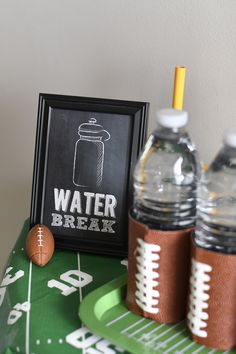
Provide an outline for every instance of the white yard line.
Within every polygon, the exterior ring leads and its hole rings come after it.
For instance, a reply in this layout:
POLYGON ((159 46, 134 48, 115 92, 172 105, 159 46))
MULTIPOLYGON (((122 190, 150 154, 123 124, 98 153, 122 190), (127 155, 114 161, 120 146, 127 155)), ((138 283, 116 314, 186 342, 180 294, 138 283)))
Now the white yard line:
MULTIPOLYGON (((183 353, 188 349, 195 345, 196 344, 198 343, 194 342, 191 342, 188 346, 182 349, 182 353, 183 353)), ((188 337, 188 339, 189 339, 189 338, 188 337)))
POLYGON ((195 354, 198 353, 203 349, 204 349, 205 346, 204 345, 200 345, 202 346, 198 348, 198 349, 191 353, 191 354, 195 354))
POLYGON ((118 321, 126 316, 131 312, 129 311, 126 312, 113 320, 106 324, 106 326, 109 326, 118 321))
POLYGON ((141 331, 146 328, 153 324, 155 322, 150 322, 148 323, 131 334, 128 335, 128 337, 133 337, 133 336, 141 331))
POLYGON ((152 339, 151 341, 147 342, 146 341, 146 345, 148 345, 155 341, 157 339, 161 337, 172 330, 176 327, 182 324, 182 322, 181 322, 179 323, 178 323, 172 326, 168 329, 152 339))
MULTIPOLYGON (((78 251, 77 256, 78 263, 78 267, 79 273, 81 271, 80 260, 80 255, 78 251)), ((79 289, 80 303, 82 302, 83 298, 82 292, 82 288, 80 285, 79 289)), ((80 281, 80 276, 79 279, 80 281)))
MULTIPOLYGON (((78 268, 79 272, 81 271, 80 256, 79 251, 77 254, 78 268)), ((83 299, 82 289, 81 285, 79 288, 79 292, 80 302, 81 303, 83 299)), ((86 348, 82 348, 82 354, 86 354, 86 348)), ((83 334, 82 339, 84 343, 85 340, 85 334, 83 334)), ((82 322, 81 324, 81 328, 85 327, 84 326, 82 322)), ((80 277, 79 275, 79 280, 81 280, 80 277)))
POLYGON ((120 334, 124 334, 126 332, 130 329, 134 327, 145 320, 145 318, 143 318, 139 320, 134 323, 120 332, 120 334))
MULTIPOLYGON (((215 349, 212 350, 206 354, 211 354, 215 352, 217 350, 215 349)), ((223 353, 221 354, 228 353, 228 351, 223 353)))
MULTIPOLYGON (((170 347, 169 348, 165 353, 166 354, 170 352, 171 350, 171 353, 173 349, 177 347, 184 342, 190 339, 188 338, 184 338, 172 346, 170 347)), ((171 340, 173 338, 172 336, 171 340)), ((162 342, 165 343, 167 342, 162 342)))
POLYGON ((141 338, 137 341, 142 341, 144 339, 150 337, 150 335, 154 333, 159 331, 160 329, 166 325, 167 324, 163 324, 155 328, 149 332, 141 336, 141 338))
POLYGON ((31 294, 32 276, 32 261, 30 261, 29 268, 29 272, 28 289, 28 293, 27 300, 29 305, 29 309, 26 314, 26 331, 25 346, 25 350, 26 354, 30 354, 30 320, 31 302, 31 294))
MULTIPOLYGON (((168 343, 178 336, 180 336, 178 335, 182 333, 187 330, 185 329, 187 328, 183 328, 181 331, 170 337, 166 340, 161 343, 166 344, 168 343)), ((185 337, 184 339, 186 339, 185 337)))

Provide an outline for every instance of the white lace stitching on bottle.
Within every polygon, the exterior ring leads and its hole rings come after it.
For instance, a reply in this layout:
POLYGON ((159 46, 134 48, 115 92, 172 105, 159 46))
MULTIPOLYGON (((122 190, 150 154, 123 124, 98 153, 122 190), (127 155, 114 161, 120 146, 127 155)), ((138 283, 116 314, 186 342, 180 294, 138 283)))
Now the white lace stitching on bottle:
POLYGON ((192 259, 192 264, 190 282, 190 295, 188 319, 188 324, 190 329, 192 333, 200 337, 207 338, 207 331, 206 331, 208 316, 207 312, 205 311, 208 307, 209 294, 205 293, 211 288, 209 284, 211 277, 208 273, 212 271, 212 267, 210 265, 196 261, 197 260, 192 259))
POLYGON ((155 314, 159 313, 159 309, 157 306, 159 302, 158 298, 161 296, 158 290, 154 290, 160 283, 156 280, 159 278, 159 274, 157 270, 159 266, 158 262, 160 258, 159 251, 160 253, 161 247, 157 245, 144 242, 142 239, 138 238, 138 242, 136 262, 138 271, 136 274, 136 284, 137 290, 135 294, 136 300, 137 305, 143 310, 150 313, 155 314))

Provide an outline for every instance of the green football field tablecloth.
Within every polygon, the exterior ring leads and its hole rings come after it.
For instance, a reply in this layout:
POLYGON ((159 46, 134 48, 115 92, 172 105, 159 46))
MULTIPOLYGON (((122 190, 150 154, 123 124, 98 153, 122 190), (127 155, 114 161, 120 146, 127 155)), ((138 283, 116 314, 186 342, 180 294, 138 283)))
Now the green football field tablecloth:
POLYGON ((0 288, 0 354, 79 354, 104 354, 127 353, 122 349, 113 345, 106 340, 92 333, 80 321, 78 315, 79 304, 88 293, 127 271, 125 264, 120 258, 57 250, 52 259, 44 268, 38 267, 30 262, 25 254, 25 240, 30 226, 27 220, 9 258, 0 288))

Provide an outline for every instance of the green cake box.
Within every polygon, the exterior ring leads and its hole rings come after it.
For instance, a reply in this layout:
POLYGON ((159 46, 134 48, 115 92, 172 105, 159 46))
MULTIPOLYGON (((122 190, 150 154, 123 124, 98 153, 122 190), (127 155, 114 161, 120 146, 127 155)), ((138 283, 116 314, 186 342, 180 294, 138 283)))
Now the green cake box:
POLYGON ((82 324, 78 316, 78 307, 85 296, 98 287, 125 273, 127 268, 121 258, 99 256, 75 252, 56 250, 52 260, 43 268, 37 267, 29 261, 25 253, 25 242, 29 227, 29 221, 26 221, 14 248, 9 257, 3 279, 0 285, 0 354, 74 354, 127 353, 127 352, 91 331, 82 324))

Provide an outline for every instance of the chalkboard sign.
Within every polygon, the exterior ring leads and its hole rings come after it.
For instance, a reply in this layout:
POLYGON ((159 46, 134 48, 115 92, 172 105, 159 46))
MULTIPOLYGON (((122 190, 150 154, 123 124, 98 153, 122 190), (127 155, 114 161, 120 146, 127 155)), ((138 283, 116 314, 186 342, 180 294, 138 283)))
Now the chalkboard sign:
POLYGON ((32 196, 31 211, 31 226, 41 223, 49 227, 54 235, 57 246, 62 248, 114 255, 127 255, 127 237, 128 211, 131 201, 133 169, 146 138, 148 103, 137 102, 44 94, 39 94, 39 100, 32 196))

